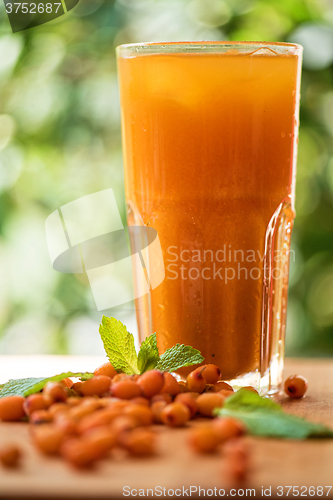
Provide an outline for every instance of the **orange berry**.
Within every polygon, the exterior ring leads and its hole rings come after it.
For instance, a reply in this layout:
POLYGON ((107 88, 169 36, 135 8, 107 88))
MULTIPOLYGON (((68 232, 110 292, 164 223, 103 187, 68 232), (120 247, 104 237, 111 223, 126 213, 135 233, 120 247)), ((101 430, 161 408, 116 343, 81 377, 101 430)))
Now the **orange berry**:
POLYGON ((234 390, 231 385, 223 381, 219 381, 215 384, 219 391, 222 390, 231 391, 229 392, 234 392, 234 390))
POLYGON ((70 409, 66 403, 55 403, 49 407, 49 413, 53 418, 56 414, 61 413, 67 413, 70 409))
POLYGON ((46 454, 57 454, 59 451, 61 446, 64 441, 65 435, 62 430, 51 424, 47 424, 42 426, 34 427, 34 431, 32 435, 34 442, 39 449, 41 451, 46 454))
POLYGON ((118 373, 112 378, 113 383, 120 382, 118 381, 131 379, 133 378, 129 375, 124 373, 118 373))
POLYGON ((168 405, 162 410, 161 417, 163 423, 169 426, 174 427, 184 426, 190 418, 191 414, 187 406, 181 403, 174 402, 168 405))
POLYGON ((190 411, 191 417, 194 417, 198 411, 197 394, 195 393, 188 392, 186 393, 182 393, 176 396, 175 401, 176 402, 181 403, 188 407, 190 411))
POLYGON ((0 450, 0 461, 1 463, 4 467, 13 468, 18 466, 22 455, 21 450, 15 445, 11 445, 10 444, 3 446, 0 450))
POLYGON ((68 462, 75 467, 82 468, 90 467, 100 458, 102 458, 103 454, 98 446, 94 443, 90 443, 84 440, 74 438, 67 441, 62 445, 61 450, 61 454, 64 459, 68 462))
POLYGON ((221 374, 220 370, 216 365, 212 364, 207 364, 197 368, 193 371, 200 372, 203 374, 207 384, 213 384, 217 383, 221 376, 221 374))
POLYGON ((162 417, 161 417, 163 409, 167 406, 167 403, 165 401, 161 400, 152 403, 151 408, 154 423, 158 423, 158 424, 162 423, 162 417))
POLYGON ((174 376, 170 373, 168 372, 164 372, 164 384, 161 390, 161 393, 165 393, 171 395, 171 396, 175 396, 180 393, 180 388, 178 383, 174 376))
POLYGON ((104 376, 108 376, 109 378, 113 378, 116 374, 117 376, 117 372, 109 361, 99 367, 94 371, 94 375, 97 376, 103 375, 104 376))
POLYGON ((101 454, 105 454, 109 451, 116 445, 117 441, 116 435, 113 429, 108 426, 103 426, 96 428, 92 429, 87 432, 84 437, 85 442, 89 442, 89 443, 94 445, 98 449, 100 449, 101 454))
POLYGON ((31 414, 29 418, 29 422, 34 425, 46 424, 52 422, 53 418, 49 411, 47 410, 36 410, 31 414))
POLYGON ((62 383, 68 388, 72 388, 73 384, 73 382, 70 378, 66 378, 62 380, 61 383, 62 383))
POLYGON ((244 435, 246 432, 244 425, 239 421, 235 419, 227 417, 217 418, 212 421, 212 425, 221 442, 224 442, 237 437, 244 435))
POLYGON ((156 438, 155 434, 151 431, 147 429, 143 428, 137 428, 128 434, 125 441, 127 450, 134 456, 150 456, 156 453, 156 438))
POLYGON ((141 389, 137 382, 130 379, 125 379, 112 384, 111 391, 113 396, 122 399, 130 399, 141 396, 141 389))
POLYGON ((151 403, 152 404, 158 401, 163 401, 167 404, 169 404, 173 401, 173 397, 169 394, 165 393, 161 393, 152 397, 150 401, 151 403))
POLYGON ((25 400, 22 396, 9 396, 8 397, 4 397, 0 399, 0 420, 5 421, 17 421, 25 416, 25 412, 23 407, 25 400))
POLYGON ((217 448, 220 442, 219 439, 212 426, 208 424, 192 428, 189 432, 188 441, 191 447, 196 451, 200 453, 210 453, 216 451, 217 448))
POLYGON ((126 415, 130 416, 134 418, 138 421, 139 425, 151 425, 153 422, 153 415, 151 409, 142 405, 132 404, 131 404, 124 408, 124 415, 126 415))
POLYGON ((54 425, 59 429, 66 435, 77 435, 78 433, 78 428, 76 420, 69 416, 65 414, 59 414, 59 413, 55 415, 54 421, 54 425))
POLYGON ((302 398, 305 394, 307 390, 308 386, 308 382, 306 378, 302 376, 298 375, 294 375, 289 377, 288 377, 285 382, 284 387, 285 392, 290 398, 297 399, 302 398))
POLYGON ((81 387, 81 393, 85 396, 101 396, 105 394, 109 394, 110 390, 110 383, 111 385, 110 377, 103 375, 98 375, 100 376, 95 376, 84 382, 81 387))
POLYGON ((119 409, 106 408, 89 414, 82 418, 78 424, 78 433, 84 433, 90 429, 110 424, 114 419, 118 417, 120 413, 119 409))
POLYGON ((34 411, 39 410, 45 410, 48 408, 48 404, 43 395, 41 394, 32 394, 26 398, 23 404, 23 408, 27 416, 30 416, 34 411))
POLYGON ((83 382, 81 381, 77 381, 79 382, 75 382, 72 386, 72 390, 74 390, 79 396, 83 396, 82 395, 81 389, 83 385, 83 382))
POLYGON ((144 397, 135 397, 137 398, 132 398, 130 401, 131 404, 139 404, 145 406, 149 406, 149 400, 144 397))
POLYGON ((146 398, 150 398, 159 393, 162 389, 164 385, 165 381, 164 377, 162 372, 158 370, 149 370, 144 373, 139 377, 137 382, 141 389, 143 394, 146 398))
POLYGON ((48 382, 45 386, 43 390, 43 395, 47 402, 48 402, 52 404, 56 402, 62 402, 66 401, 68 397, 67 392, 63 384, 56 382, 48 382))
POLYGON ((191 392, 196 392, 201 393, 204 391, 206 384, 206 380, 203 374, 203 370, 202 367, 198 367, 200 368, 199 372, 198 369, 197 369, 193 371, 188 374, 186 383, 187 385, 187 389, 191 392))
POLYGON ((215 408, 219 408, 223 406, 225 398, 219 393, 204 393, 199 396, 196 401, 198 406, 198 412, 202 415, 208 417, 213 417, 213 412, 215 408))

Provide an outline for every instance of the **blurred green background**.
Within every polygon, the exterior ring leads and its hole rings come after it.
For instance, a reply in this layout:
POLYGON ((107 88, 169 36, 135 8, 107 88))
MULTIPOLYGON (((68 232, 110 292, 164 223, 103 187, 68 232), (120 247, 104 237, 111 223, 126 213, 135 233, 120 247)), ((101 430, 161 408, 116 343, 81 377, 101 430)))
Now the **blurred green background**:
MULTIPOLYGON (((113 187, 125 220, 119 104, 114 47, 123 43, 166 40, 254 40, 299 42, 305 47, 302 85, 301 116, 296 203, 297 216, 293 236, 293 244, 296 257, 291 266, 287 335, 287 355, 333 355, 333 1, 326 0, 81 0, 79 5, 64 17, 43 26, 13 34, 1 1, 0 10, 0 354, 19 354, 55 353, 88 354, 103 353, 97 327, 102 313, 97 312, 86 276, 56 273, 51 266, 46 245, 44 225, 49 214, 68 202, 109 187, 113 187)), ((133 307, 127 305, 114 314, 128 323, 129 330, 135 330, 133 307)))

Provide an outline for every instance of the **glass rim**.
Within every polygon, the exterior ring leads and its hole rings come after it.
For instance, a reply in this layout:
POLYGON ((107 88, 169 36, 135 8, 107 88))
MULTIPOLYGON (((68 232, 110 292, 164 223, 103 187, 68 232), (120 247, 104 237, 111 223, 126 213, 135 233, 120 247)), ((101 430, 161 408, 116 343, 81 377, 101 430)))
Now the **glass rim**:
POLYGON ((301 56, 303 48, 300 44, 283 42, 244 41, 180 41, 178 42, 143 42, 139 43, 123 44, 116 47, 116 52, 118 57, 133 57, 141 55, 158 54, 172 54, 215 53, 225 53, 231 50, 235 50, 237 55, 248 54, 261 48, 273 51, 279 55, 296 55, 301 56))

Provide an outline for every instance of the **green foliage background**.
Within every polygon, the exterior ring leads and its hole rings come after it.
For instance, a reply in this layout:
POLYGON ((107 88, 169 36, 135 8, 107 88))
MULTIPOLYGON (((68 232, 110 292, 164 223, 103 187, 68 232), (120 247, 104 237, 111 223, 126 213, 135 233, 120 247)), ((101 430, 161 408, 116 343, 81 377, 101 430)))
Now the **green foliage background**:
MULTIPOLYGON (((287 337, 287 353, 291 355, 333 355, 333 29, 333 3, 328 0, 81 0, 79 5, 64 17, 45 25, 16 34, 12 34, 2 1, 0 11, 0 353, 102 353, 97 327, 101 314, 97 312, 85 275, 57 274, 51 267, 46 246, 44 227, 47 216, 62 205, 82 196, 110 187, 114 189, 125 220, 118 92, 114 48, 121 43, 164 40, 242 40, 291 41, 302 43, 305 47, 302 90, 296 209, 297 213, 293 237, 295 261, 291 263, 291 271, 287 337)), ((133 316, 133 311, 122 311, 123 315, 133 316)))

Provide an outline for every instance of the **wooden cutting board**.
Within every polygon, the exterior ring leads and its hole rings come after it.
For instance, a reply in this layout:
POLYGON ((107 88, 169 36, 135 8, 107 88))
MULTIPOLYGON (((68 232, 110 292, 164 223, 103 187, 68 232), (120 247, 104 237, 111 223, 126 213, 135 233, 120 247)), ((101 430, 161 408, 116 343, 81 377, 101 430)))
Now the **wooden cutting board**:
MULTIPOLYGON (((80 499, 129 498, 134 495, 145 497, 165 498, 173 496, 198 497, 199 487, 206 489, 206 498, 216 489, 216 493, 225 491, 224 496, 233 496, 229 489, 234 487, 224 472, 224 460, 222 451, 215 455, 201 456, 191 452, 186 443, 187 434, 186 429, 169 429, 156 425, 159 441, 159 451, 157 457, 146 459, 133 459, 118 454, 103 462, 93 471, 74 471, 59 459, 42 456, 31 446, 27 424, 0 423, 0 444, 7 442, 15 442, 21 446, 24 451, 24 459, 20 470, 5 470, 0 467, 0 499, 80 499)), ((239 487, 244 490, 256 489, 256 497, 263 498, 262 488, 272 488, 270 498, 286 498, 287 486, 292 486, 296 496, 297 490, 306 497, 317 497, 309 487, 324 486, 322 498, 327 498, 328 487, 333 485, 333 440, 309 440, 301 442, 248 437, 251 450, 251 473, 248 483, 239 487), (283 491, 277 487, 283 487, 284 496, 277 496, 283 491)), ((291 401, 282 396, 281 401, 286 411, 297 415, 304 416, 314 421, 325 423, 333 428, 333 360, 311 360, 287 359, 285 376, 296 373, 306 376, 309 381, 309 390, 305 399, 298 401, 291 401)), ((292 489, 287 498, 293 498, 292 489)), ((328 497, 333 497, 333 487, 328 497)), ((190 425, 200 425, 199 421, 190 425)), ((204 496, 202 490, 200 498, 204 496)))

